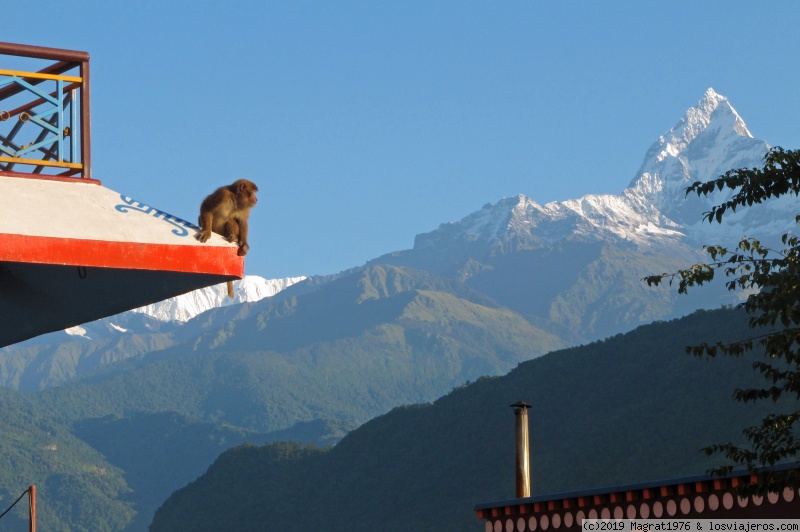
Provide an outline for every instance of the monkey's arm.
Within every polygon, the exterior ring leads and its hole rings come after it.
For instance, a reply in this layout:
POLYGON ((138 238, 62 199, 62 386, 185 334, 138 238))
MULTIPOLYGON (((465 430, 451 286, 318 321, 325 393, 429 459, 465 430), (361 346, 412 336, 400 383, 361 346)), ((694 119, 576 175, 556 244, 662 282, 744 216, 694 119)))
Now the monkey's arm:
POLYGON ((210 211, 201 213, 199 220, 199 224, 202 230, 196 236, 197 240, 203 243, 209 240, 212 231, 213 221, 213 213, 210 211))
POLYGON ((249 250, 248 239, 248 225, 249 211, 244 215, 239 218, 239 231, 238 242, 239 246, 238 255, 242 256, 246 255, 249 250))

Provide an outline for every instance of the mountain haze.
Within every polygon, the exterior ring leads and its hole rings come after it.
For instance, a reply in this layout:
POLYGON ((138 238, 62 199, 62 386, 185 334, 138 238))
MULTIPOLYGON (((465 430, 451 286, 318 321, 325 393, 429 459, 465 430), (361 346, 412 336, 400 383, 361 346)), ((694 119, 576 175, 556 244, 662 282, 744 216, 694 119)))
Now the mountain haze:
POLYGON ((66 414, 77 419, 123 414, 127 410, 157 412, 172 411, 201 420, 223 422, 249 430, 264 432, 280 430, 316 419, 334 419, 357 425, 399 404, 431 401, 445 391, 483 375, 503 374, 520 362, 564 345, 558 338, 537 328, 518 315, 457 283, 424 273, 392 267, 375 266, 329 283, 312 294, 273 303, 265 299, 241 319, 221 322, 204 333, 151 354, 140 355, 97 370, 73 385, 47 389, 40 396, 57 403, 85 406, 66 414))

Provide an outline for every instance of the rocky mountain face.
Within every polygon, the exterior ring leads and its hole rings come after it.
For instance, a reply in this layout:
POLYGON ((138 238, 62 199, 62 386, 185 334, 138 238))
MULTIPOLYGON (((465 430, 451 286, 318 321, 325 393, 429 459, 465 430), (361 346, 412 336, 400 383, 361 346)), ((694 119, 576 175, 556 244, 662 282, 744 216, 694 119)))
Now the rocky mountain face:
POLYGON ((523 195, 503 199, 455 222, 442 224, 438 229, 416 237, 413 249, 381 256, 370 263, 389 263, 428 270, 462 281, 470 287, 487 294, 536 323, 547 325, 572 342, 588 341, 630 329, 653 320, 676 317, 693 308, 710 308, 737 302, 737 296, 716 287, 701 290, 687 298, 677 298, 672 290, 647 288, 640 280, 647 275, 675 270, 706 258, 700 253, 703 243, 735 243, 745 233, 776 236, 791 228, 794 216, 790 200, 731 216, 724 226, 702 222, 702 214, 727 197, 727 190, 701 198, 686 195, 685 189, 694 182, 712 179, 734 168, 759 167, 770 146, 754 138, 727 99, 710 88, 699 102, 651 146, 630 185, 619 194, 587 195, 577 199, 540 204, 523 195))

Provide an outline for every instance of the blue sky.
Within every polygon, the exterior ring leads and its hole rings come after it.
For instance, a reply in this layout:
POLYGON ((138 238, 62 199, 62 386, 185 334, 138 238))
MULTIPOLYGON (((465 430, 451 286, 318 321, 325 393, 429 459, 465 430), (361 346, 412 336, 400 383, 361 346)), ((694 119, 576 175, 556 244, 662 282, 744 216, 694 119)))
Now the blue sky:
POLYGON ((619 193, 632 179, 648 147, 711 87, 728 98, 756 137, 787 148, 800 148, 800 99, 798 95, 800 3, 736 1, 605 2, 469 1, 159 1, 31 1, 3 3, 1 41, 88 51, 91 55, 92 85, 93 173, 104 185, 181 217, 194 220, 203 197, 219 186, 243 177, 258 182, 261 202, 253 212, 246 273, 272 277, 336 273, 388 252, 412 247, 414 236, 465 216, 492 201, 522 193, 540 203, 575 198, 588 193, 619 193))

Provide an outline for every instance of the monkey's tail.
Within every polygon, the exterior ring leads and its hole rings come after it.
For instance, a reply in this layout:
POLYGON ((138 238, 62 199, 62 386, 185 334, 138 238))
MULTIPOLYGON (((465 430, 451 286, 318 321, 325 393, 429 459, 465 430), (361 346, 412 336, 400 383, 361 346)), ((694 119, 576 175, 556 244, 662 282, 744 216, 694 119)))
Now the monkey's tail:
POLYGON ((227 284, 227 291, 228 297, 232 299, 234 296, 233 285, 232 281, 229 281, 225 284, 227 284))

